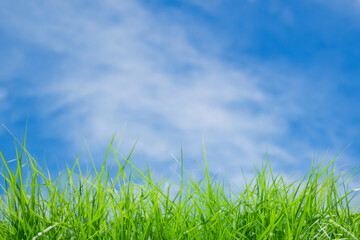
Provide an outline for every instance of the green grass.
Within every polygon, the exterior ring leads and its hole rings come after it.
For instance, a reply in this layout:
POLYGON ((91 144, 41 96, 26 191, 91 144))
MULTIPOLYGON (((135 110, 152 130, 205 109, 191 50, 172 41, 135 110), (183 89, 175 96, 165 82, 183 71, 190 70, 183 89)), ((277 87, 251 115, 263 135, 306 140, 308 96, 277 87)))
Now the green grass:
POLYGON ((274 176, 268 161, 264 162, 260 168, 255 168, 255 177, 249 182, 244 184, 237 193, 210 177, 204 147, 205 169, 201 167, 205 178, 197 180, 185 171, 183 165, 183 153, 181 149, 181 177, 180 184, 176 185, 168 180, 159 181, 152 177, 149 168, 145 171, 140 170, 130 161, 134 148, 127 157, 119 154, 113 146, 113 137, 101 169, 96 169, 94 164, 93 173, 83 173, 77 159, 73 166, 68 167, 55 178, 51 177, 49 170, 40 164, 25 150, 25 136, 22 144, 17 141, 15 162, 9 164, 0 151, 3 164, 1 173, 3 181, 1 186, 4 193, 0 200, 0 239, 169 239, 360 239, 360 220, 359 207, 354 190, 348 191, 350 178, 356 172, 338 173, 334 167, 334 159, 327 165, 312 166, 310 173, 300 179, 291 181, 279 175, 274 176), (107 167, 107 160, 112 154, 115 159, 116 166, 107 167), (117 168, 117 175, 110 176, 111 167, 117 168), (18 164, 15 169, 11 164, 18 164), (176 188, 175 194, 170 193, 176 188))

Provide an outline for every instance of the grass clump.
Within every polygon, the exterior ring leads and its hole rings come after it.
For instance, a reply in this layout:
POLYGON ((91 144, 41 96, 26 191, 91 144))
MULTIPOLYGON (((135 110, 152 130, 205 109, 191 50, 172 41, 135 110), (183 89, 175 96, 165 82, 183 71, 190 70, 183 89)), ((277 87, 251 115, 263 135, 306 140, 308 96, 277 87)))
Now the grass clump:
POLYGON ((19 151, 15 146, 17 168, 13 170, 0 151, 3 164, 1 175, 4 181, 0 185, 4 193, 0 199, 0 239, 164 239, 360 239, 360 218, 357 200, 354 204, 355 190, 348 191, 348 182, 353 173, 338 173, 334 167, 334 160, 324 167, 313 165, 309 174, 291 183, 280 175, 274 176, 268 161, 264 163, 260 169, 255 169, 255 177, 237 193, 219 183, 209 176, 206 155, 205 160, 204 179, 197 180, 186 172, 188 179, 184 178, 183 154, 181 149, 181 179, 178 185, 172 183, 168 180, 158 181, 152 177, 148 167, 146 171, 139 170, 130 160, 133 150, 125 158, 113 148, 113 137, 101 169, 97 170, 94 163, 94 174, 82 172, 77 158, 75 164, 59 174, 56 178, 52 178, 49 170, 39 164, 25 149, 25 137, 19 151), (118 173, 112 177, 106 163, 111 153, 117 162, 118 173), (171 194, 171 187, 176 188, 175 194, 171 194))

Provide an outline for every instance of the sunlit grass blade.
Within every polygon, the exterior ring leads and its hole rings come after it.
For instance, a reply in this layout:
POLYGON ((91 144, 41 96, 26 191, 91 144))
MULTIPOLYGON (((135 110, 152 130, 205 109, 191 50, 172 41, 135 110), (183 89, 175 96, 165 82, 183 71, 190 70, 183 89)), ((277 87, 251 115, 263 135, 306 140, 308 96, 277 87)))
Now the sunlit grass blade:
POLYGON ((249 180, 241 169, 244 180, 237 192, 233 191, 228 177, 229 187, 212 176, 203 138, 203 147, 205 168, 196 159, 203 175, 200 180, 185 170, 183 149, 181 144, 179 161, 173 157, 180 166, 180 181, 178 185, 167 179, 156 179, 147 162, 145 171, 135 166, 135 143, 127 156, 119 153, 119 146, 114 147, 115 133, 112 137, 99 171, 96 167, 99 161, 93 158, 87 145, 93 169, 82 172, 80 156, 76 157, 72 165, 66 163, 66 168, 53 177, 45 162, 40 166, 27 150, 25 145, 26 133, 23 142, 18 141, 14 136, 16 161, 7 161, 0 150, 2 165, 0 188, 3 192, 0 199, 0 239, 183 239, 360 239, 360 220, 358 188, 349 191, 348 184, 354 179, 359 168, 348 172, 339 170, 334 164, 339 155, 326 164, 322 160, 317 166, 314 162, 308 174, 296 180, 286 178, 272 170, 268 154, 259 168, 255 166, 253 178, 249 180), (113 155, 114 160, 109 170, 107 161, 113 155), (113 167, 119 171, 111 177, 113 167))

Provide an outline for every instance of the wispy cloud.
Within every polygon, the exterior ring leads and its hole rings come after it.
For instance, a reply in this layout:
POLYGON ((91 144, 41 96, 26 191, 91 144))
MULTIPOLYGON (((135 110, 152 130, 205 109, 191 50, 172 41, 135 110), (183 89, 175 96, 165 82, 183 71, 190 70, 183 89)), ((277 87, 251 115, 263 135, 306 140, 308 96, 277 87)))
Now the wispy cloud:
MULTIPOLYGON (((187 152, 195 154, 201 153, 202 145, 200 136, 204 136, 207 148, 211 155, 210 161, 213 171, 224 168, 252 167, 254 161, 259 160, 267 145, 269 150, 281 163, 288 164, 295 163, 295 158, 304 159, 309 153, 305 151, 296 156, 289 150, 292 146, 282 144, 281 138, 289 133, 289 121, 306 115, 310 102, 326 93, 326 86, 318 96, 305 96, 308 85, 303 81, 295 81, 296 76, 291 71, 281 74, 271 66, 248 66, 240 69, 222 60, 210 51, 203 51, 201 44, 206 42, 206 38, 197 43, 192 41, 193 30, 185 25, 180 24, 173 12, 154 13, 135 2, 122 2, 107 0, 98 5, 84 6, 79 2, 56 2, 42 1, 42 3, 28 2, 21 7, 11 3, 5 7, 13 11, 0 11, 2 26, 25 41, 57 55, 59 59, 56 72, 46 77, 29 80, 37 82, 21 92, 28 97, 38 99, 36 115, 48 123, 41 131, 44 136, 61 138, 71 143, 74 151, 83 147, 83 136, 94 151, 104 150, 114 130, 120 130, 127 121, 126 137, 130 145, 140 136, 140 141, 137 150, 160 162, 171 158, 168 154, 178 152, 181 139, 187 152)), ((309 144, 300 140, 293 141, 293 150, 309 150, 309 144)), ((10 93, 3 91, 2 96, 10 93)))

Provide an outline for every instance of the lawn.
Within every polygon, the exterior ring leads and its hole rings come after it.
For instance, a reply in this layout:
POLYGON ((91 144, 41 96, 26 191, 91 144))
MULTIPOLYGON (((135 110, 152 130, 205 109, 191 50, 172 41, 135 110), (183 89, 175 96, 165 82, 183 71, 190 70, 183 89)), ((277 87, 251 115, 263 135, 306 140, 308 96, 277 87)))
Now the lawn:
POLYGON ((114 136, 107 151, 106 157, 100 169, 96 169, 95 163, 91 172, 82 173, 78 157, 73 165, 69 166, 54 178, 44 164, 40 165, 25 148, 26 133, 23 142, 16 141, 16 161, 10 162, 2 155, 1 186, 3 193, 0 199, 0 239, 170 239, 360 239, 360 217, 357 190, 349 190, 349 183, 357 171, 340 172, 334 167, 335 158, 328 164, 313 164, 310 172, 297 180, 285 179, 280 175, 274 176, 269 161, 264 161, 262 166, 254 169, 254 178, 250 181, 244 183, 237 193, 210 176, 204 146, 204 168, 199 163, 204 175, 203 179, 197 180, 185 171, 183 164, 183 150, 179 160, 181 181, 178 185, 167 180, 158 180, 151 176, 150 169, 139 170, 131 159, 135 146, 128 155, 124 156, 117 152, 113 146, 114 136), (111 154, 115 159, 115 164, 109 168, 107 162, 111 154), (116 169, 117 174, 111 176, 112 167, 116 169))

